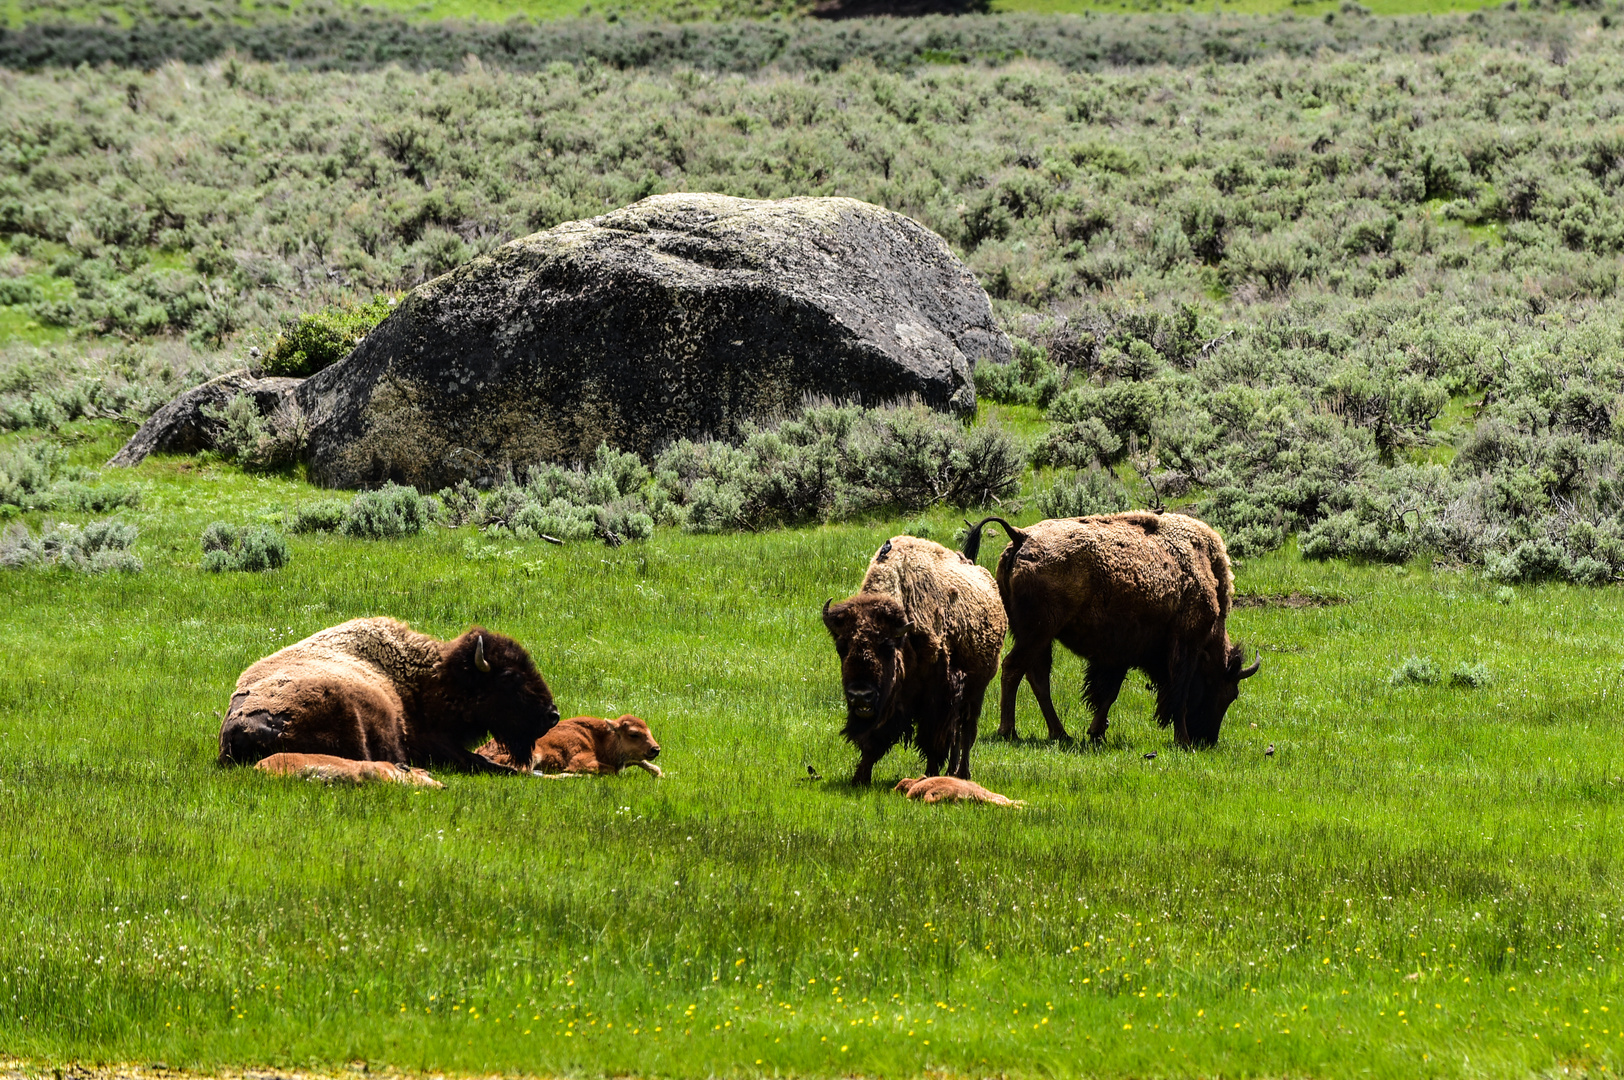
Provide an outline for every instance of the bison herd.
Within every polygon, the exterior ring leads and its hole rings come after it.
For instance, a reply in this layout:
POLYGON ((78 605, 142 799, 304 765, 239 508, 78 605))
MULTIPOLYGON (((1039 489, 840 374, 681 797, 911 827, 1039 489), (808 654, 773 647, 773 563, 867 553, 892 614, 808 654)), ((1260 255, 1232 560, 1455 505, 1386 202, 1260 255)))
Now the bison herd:
MULTIPOLYGON (((925 758, 926 777, 901 781, 896 790, 920 801, 967 800, 1009 805, 1010 801, 968 781, 977 723, 1007 632, 1013 641, 1002 662, 999 736, 1012 737, 1018 686, 1030 682, 1053 739, 1067 739, 1050 694, 1053 645, 1057 640, 1087 665, 1083 692, 1092 714, 1089 738, 1103 739, 1108 713, 1130 668, 1144 672, 1157 692, 1156 717, 1181 746, 1212 746, 1241 682, 1259 670, 1226 635, 1233 579, 1223 540, 1208 525, 1181 514, 1136 512, 1039 522, 1022 530, 995 516, 971 527, 961 553, 915 536, 892 537, 873 556, 858 592, 843 602, 826 601, 822 615, 839 657, 847 717, 842 734, 860 753, 853 782, 868 784, 875 764, 898 743, 915 745, 925 758), (1010 538, 992 575, 976 563, 983 529, 996 523, 1010 538)), ((659 777, 659 745, 641 718, 560 717, 549 687, 525 649, 512 639, 476 626, 452 641, 439 641, 390 618, 362 618, 331 627, 256 662, 240 675, 219 735, 219 762, 332 782, 384 781, 437 787, 428 767, 480 773, 612 774, 634 765, 659 777)))

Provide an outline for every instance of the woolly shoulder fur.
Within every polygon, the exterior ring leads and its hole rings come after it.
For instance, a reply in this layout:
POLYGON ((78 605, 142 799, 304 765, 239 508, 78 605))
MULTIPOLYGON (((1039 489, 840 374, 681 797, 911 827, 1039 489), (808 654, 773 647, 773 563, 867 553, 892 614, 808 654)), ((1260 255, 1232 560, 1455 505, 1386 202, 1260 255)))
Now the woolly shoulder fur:
POLYGON ((256 662, 238 679, 237 689, 242 692, 271 674, 300 670, 326 669, 338 674, 370 676, 368 682, 379 678, 397 690, 417 686, 433 672, 442 659, 441 643, 390 617, 358 618, 321 631, 256 662))
POLYGON ((900 602, 907 618, 916 628, 934 636, 966 670, 995 668, 1007 627, 1005 611, 992 575, 981 567, 933 541, 905 535, 891 538, 872 559, 860 591, 892 596, 900 602))
MULTIPOLYGON (((1181 584, 1195 584, 1217 609, 1212 614, 1225 619, 1232 604, 1233 575, 1223 540, 1208 524, 1182 514, 1137 512, 1043 521, 1022 530, 1028 535, 1018 554, 1020 561, 1040 565, 1081 561, 1107 572, 1112 581, 1138 583, 1139 588, 1182 590, 1181 584), (1155 565, 1165 565, 1160 556, 1172 561, 1181 573, 1176 581, 1165 581, 1155 565)), ((1001 559, 1000 576, 1007 571, 1001 559)))

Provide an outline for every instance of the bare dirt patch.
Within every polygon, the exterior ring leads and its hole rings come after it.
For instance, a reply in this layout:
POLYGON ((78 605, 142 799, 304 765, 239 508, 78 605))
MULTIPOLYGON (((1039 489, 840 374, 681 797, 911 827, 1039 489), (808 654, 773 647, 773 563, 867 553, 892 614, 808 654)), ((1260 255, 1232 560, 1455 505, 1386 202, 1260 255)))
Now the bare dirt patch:
POLYGON ((1313 593, 1309 594, 1294 592, 1281 594, 1247 594, 1233 596, 1233 607, 1241 608, 1279 607, 1293 609, 1325 607, 1345 604, 1351 602, 1349 597, 1313 593))

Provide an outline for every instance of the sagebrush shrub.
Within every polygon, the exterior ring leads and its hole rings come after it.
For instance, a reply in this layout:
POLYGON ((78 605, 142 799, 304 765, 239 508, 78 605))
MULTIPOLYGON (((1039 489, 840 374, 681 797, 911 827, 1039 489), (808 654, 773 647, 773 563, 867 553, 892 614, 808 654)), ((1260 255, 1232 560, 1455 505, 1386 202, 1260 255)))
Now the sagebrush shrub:
POLYGON ((202 553, 201 568, 210 572, 244 571, 257 572, 278 569, 289 561, 290 554, 286 539, 279 532, 265 525, 236 526, 226 522, 216 521, 206 526, 200 538, 202 553))
POLYGON ((1068 518, 1120 512, 1131 508, 1132 502, 1126 489, 1114 474, 1097 466, 1058 477, 1052 486, 1040 491, 1035 499, 1037 508, 1044 518, 1068 518))
POLYGON ((1388 681, 1391 686, 1400 687, 1411 685, 1433 685, 1439 682, 1442 673, 1434 660, 1413 655, 1404 660, 1391 674, 1388 681))
POLYGON ((341 528, 348 514, 350 502, 340 499, 327 499, 301 505, 296 509, 290 523, 290 528, 294 533, 333 532, 341 528))
POLYGON ((397 538, 420 533, 428 520, 428 508, 423 497, 412 487, 389 483, 380 489, 356 493, 346 513, 339 530, 346 536, 372 540, 397 538))
POLYGON ((215 438, 215 449, 226 459, 248 468, 269 469, 291 464, 302 455, 307 436, 307 419, 289 405, 270 418, 263 416, 253 398, 239 393, 222 407, 204 407, 203 414, 220 426, 215 438))
POLYGON ((46 525, 37 536, 21 523, 14 523, 0 539, 0 567, 17 568, 30 566, 62 568, 91 573, 114 572, 137 573, 143 569, 143 562, 131 549, 139 533, 135 526, 109 519, 89 523, 82 527, 66 524, 46 525))

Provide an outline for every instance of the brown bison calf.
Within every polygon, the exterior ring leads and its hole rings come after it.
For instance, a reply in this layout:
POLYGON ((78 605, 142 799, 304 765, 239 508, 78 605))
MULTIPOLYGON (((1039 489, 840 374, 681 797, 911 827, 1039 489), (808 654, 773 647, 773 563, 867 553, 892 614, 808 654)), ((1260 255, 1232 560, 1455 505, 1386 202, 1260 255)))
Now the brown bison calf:
POLYGON ((329 783, 345 783, 358 784, 372 782, 398 783, 439 789, 445 786, 423 770, 391 762, 350 760, 322 754, 278 753, 261 759, 253 767, 267 773, 329 783))
POLYGON ((1227 708, 1238 698, 1238 683, 1258 672, 1259 663, 1244 667, 1244 648, 1229 641, 1225 625, 1232 598, 1232 574, 1223 539, 1204 522, 1179 514, 1134 512, 1081 518, 1045 520, 1020 530, 993 516, 972 528, 963 551, 972 560, 978 552, 981 528, 995 521, 1011 536, 996 568, 998 585, 1014 641, 1003 662, 999 736, 1013 737, 1017 694, 1023 677, 1030 682, 1053 739, 1068 738, 1051 699, 1052 643, 1057 640, 1087 663, 1084 693, 1094 718, 1088 734, 1096 742, 1105 736, 1108 713, 1130 668, 1142 670, 1156 685, 1158 723, 1173 726, 1178 745, 1215 745, 1227 708))
POLYGON ((955 777, 936 776, 932 777, 904 778, 892 789, 911 799, 929 803, 948 801, 964 801, 985 803, 1002 806, 1026 806, 1024 802, 1010 799, 972 782, 955 777))
POLYGON ((661 775, 661 769, 651 762, 661 750, 643 719, 627 714, 613 720, 584 716, 562 720, 553 729, 536 741, 528 758, 518 762, 493 740, 476 751, 495 762, 517 768, 531 768, 544 773, 616 775, 627 765, 634 765, 657 777, 661 775))
POLYGON ((870 784, 874 765, 898 742, 915 742, 925 757, 927 775, 938 775, 945 763, 950 774, 969 779, 970 756, 986 688, 995 673, 1006 627, 1005 615, 992 576, 973 562, 929 540, 902 535, 888 540, 872 559, 859 593, 840 604, 825 603, 823 616, 841 661, 842 684, 848 712, 843 734, 861 753, 852 782, 870 784))
POLYGON ((548 687, 526 651, 513 639, 476 627, 451 642, 438 641, 390 618, 363 618, 329 628, 254 663, 240 676, 219 736, 219 763, 249 763, 277 753, 313 753, 360 761, 378 761, 494 773, 514 771, 471 752, 468 748, 489 734, 505 747, 529 748, 558 721, 558 713, 548 687))

